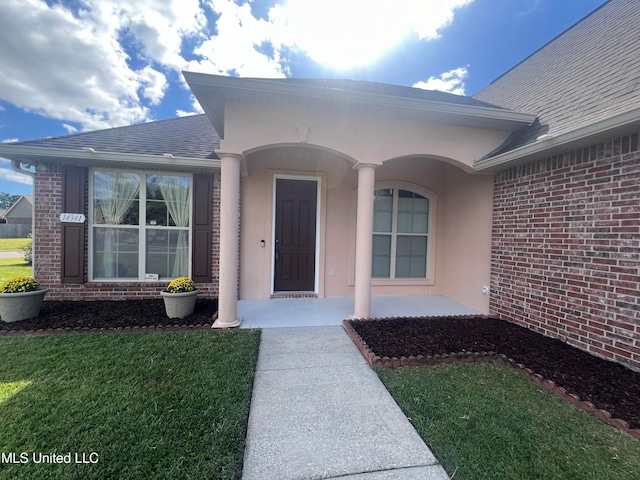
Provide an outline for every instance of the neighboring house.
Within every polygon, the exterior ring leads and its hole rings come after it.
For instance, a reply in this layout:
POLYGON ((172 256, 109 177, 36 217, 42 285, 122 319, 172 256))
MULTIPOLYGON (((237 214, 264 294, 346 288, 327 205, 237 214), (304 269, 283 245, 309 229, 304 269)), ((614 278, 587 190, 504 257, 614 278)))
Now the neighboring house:
POLYGON ((185 72, 185 78, 206 114, 55 138, 0 145, 0 155, 12 160, 13 166, 35 165, 36 235, 34 254, 35 274, 55 299, 136 298, 155 295, 174 276, 191 275, 206 295, 219 298, 218 326, 237 325, 237 299, 281 296, 354 297, 354 316, 369 316, 371 295, 442 295, 483 312, 523 324, 603 356, 640 369, 640 145, 640 68, 639 1, 611 0, 471 98, 398 86, 342 80, 246 79, 185 72), (60 213, 85 213, 87 223, 60 223, 60 213), (149 280, 146 274, 158 274, 160 281, 149 280))
POLYGON ((4 219, 6 224, 14 224, 31 225, 33 218, 33 195, 21 195, 10 208, 6 209, 2 214, 2 218, 4 219))

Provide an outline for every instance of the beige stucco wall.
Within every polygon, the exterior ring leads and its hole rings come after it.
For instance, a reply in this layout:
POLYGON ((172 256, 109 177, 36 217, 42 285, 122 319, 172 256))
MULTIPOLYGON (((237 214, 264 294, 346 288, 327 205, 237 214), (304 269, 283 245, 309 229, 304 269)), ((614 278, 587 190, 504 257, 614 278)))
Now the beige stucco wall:
POLYGON ((431 157, 458 163, 461 168, 472 171, 474 162, 500 145, 508 136, 508 132, 503 132, 414 121, 405 119, 340 113, 325 111, 313 111, 262 105, 227 103, 225 109, 225 137, 221 142, 220 151, 246 153, 271 145, 287 145, 304 143, 335 151, 355 162, 382 164, 385 160, 407 156, 427 154, 431 157))
POLYGON ((456 168, 447 165, 445 169, 445 189, 441 211, 443 229, 440 236, 443 240, 441 254, 443 263, 438 278, 444 296, 474 308, 485 314, 489 314, 489 295, 482 292, 483 285, 490 286, 493 194, 493 176, 469 175, 456 168))
MULTIPOLYGON (((319 270, 318 293, 320 297, 352 296, 354 287, 355 227, 355 194, 357 187, 357 173, 348 161, 333 154, 309 148, 285 147, 255 153, 247 158, 248 175, 242 178, 241 254, 240 263, 240 298, 268 298, 271 293, 272 272, 273 184, 275 176, 297 176, 321 179, 319 270), (260 247, 260 240, 265 240, 265 247, 260 247)), ((420 295, 443 295, 486 313, 488 309, 488 297, 481 292, 482 284, 488 284, 490 266, 492 177, 470 175, 457 168, 440 161, 427 158, 405 158, 387 162, 376 170, 376 182, 378 186, 393 183, 410 188, 415 187, 427 190, 435 195, 436 205, 430 242, 434 242, 432 278, 428 280, 375 280, 371 292, 375 296, 420 295)))
POLYGON ((352 288, 348 286, 348 247, 349 218, 348 209, 350 191, 356 186, 357 176, 351 163, 330 153, 314 149, 291 147, 271 149, 247 157, 248 175, 242 178, 241 238, 240 275, 240 298, 268 298, 272 290, 272 274, 274 178, 278 176, 303 177, 307 179, 319 178, 321 183, 320 190, 319 261, 318 265, 319 277, 318 292, 320 296, 352 296, 352 288), (260 240, 265 240, 265 247, 260 247, 260 240), (335 277, 330 273, 335 269, 335 277))
POLYGON ((274 178, 278 175, 320 180, 320 204, 317 293, 321 297, 354 296, 355 223, 356 215, 357 171, 352 168, 357 162, 378 164, 375 174, 377 187, 394 183, 409 188, 416 187, 427 191, 432 195, 435 208, 432 219, 430 262, 430 278, 426 280, 373 280, 372 292, 373 296, 419 295, 443 295, 488 314, 488 296, 482 293, 482 285, 489 285, 493 178, 473 173, 472 163, 499 145, 507 137, 506 133, 396 119, 338 114, 324 111, 305 111, 262 105, 226 104, 225 135, 220 151, 245 154, 243 165, 240 254, 240 298, 268 298, 272 292, 274 178))

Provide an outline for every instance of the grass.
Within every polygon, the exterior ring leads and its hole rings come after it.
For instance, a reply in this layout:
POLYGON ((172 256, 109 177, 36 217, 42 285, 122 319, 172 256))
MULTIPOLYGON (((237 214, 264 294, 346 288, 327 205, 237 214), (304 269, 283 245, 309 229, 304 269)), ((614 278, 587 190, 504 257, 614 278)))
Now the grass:
POLYGON ((537 479, 616 480, 640 478, 640 442, 572 406, 555 394, 537 386, 522 374, 499 364, 456 364, 377 371, 381 379, 451 476, 457 479, 537 479))
POLYGON ((27 263, 24 259, 20 258, 0 258, 0 281, 3 281, 12 277, 20 275, 21 276, 32 276, 33 273, 32 266, 27 263))
MULTIPOLYGON (((21 255, 17 257, 13 258, 0 258, 0 281, 3 281, 14 276, 20 275, 23 276, 33 276, 32 266, 27 263, 21 255)), ((0 240, 0 251, 18 251, 30 241, 26 238, 4 238, 0 240)))
POLYGON ((0 251, 18 251, 29 242, 29 238, 2 238, 0 241, 0 251))
POLYGON ((29 461, 23 465, 0 462, 0 479, 98 479, 111 478, 132 479, 145 478, 184 479, 190 478, 239 479, 241 474, 245 435, 260 331, 205 331, 123 334, 67 335, 0 339, 0 453, 14 452, 18 461, 24 451, 29 461), (71 454, 71 464, 34 463, 32 456, 52 453, 71 454), (97 463, 76 464, 75 453, 81 459, 98 459, 97 463))

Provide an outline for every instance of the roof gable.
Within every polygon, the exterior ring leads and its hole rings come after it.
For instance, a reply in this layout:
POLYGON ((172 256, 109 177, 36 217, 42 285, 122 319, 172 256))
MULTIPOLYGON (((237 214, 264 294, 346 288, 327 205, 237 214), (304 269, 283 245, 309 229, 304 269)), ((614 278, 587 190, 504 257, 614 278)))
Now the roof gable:
POLYGON ((225 111, 227 103, 241 103, 259 105, 268 105, 318 111, 327 111, 338 114, 373 116, 384 118, 398 118, 503 131, 513 131, 536 120, 534 115, 497 107, 486 102, 463 96, 415 88, 361 81, 341 80, 242 78, 191 72, 183 72, 186 81, 222 139, 225 135, 225 111))

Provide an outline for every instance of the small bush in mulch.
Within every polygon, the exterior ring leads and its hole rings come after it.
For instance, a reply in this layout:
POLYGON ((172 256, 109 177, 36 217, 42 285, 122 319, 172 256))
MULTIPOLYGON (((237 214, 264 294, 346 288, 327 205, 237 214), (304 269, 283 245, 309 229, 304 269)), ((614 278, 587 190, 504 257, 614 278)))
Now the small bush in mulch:
POLYGON ((640 373, 613 362, 602 359, 554 339, 549 338, 522 327, 502 320, 487 318, 401 318, 374 320, 353 320, 347 322, 378 357, 390 357, 429 356, 463 352, 495 352, 503 354, 584 400, 593 403, 596 408, 608 411, 612 416, 626 421, 632 429, 640 429, 640 373))
POLYGON ((95 329, 109 329, 139 327, 157 328, 178 325, 210 325, 213 321, 212 317, 217 311, 217 299, 198 298, 196 302, 194 313, 182 319, 169 319, 166 314, 163 299, 128 300, 116 301, 44 301, 39 315, 35 318, 11 323, 0 322, 0 335, 20 331, 95 329))

